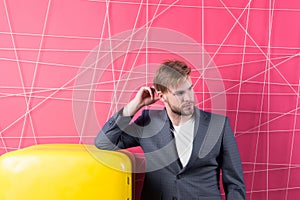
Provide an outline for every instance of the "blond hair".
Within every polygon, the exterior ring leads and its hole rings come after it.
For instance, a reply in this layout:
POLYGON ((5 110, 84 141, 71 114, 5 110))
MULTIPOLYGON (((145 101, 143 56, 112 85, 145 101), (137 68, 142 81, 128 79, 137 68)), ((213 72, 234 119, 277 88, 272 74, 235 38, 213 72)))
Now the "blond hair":
POLYGON ((183 79, 185 79, 190 75, 191 69, 191 68, 187 66, 184 62, 177 60, 169 60, 161 64, 154 77, 153 83, 156 90, 161 92, 164 93, 171 87, 177 87, 179 82, 183 79))

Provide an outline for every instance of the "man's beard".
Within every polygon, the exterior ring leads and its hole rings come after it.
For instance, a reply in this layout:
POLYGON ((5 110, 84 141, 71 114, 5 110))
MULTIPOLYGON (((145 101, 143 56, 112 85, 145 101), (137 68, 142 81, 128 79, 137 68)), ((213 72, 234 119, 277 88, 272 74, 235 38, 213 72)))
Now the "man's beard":
POLYGON ((180 106, 181 107, 176 107, 169 104, 169 106, 172 112, 177 115, 180 116, 188 116, 193 115, 194 112, 194 102, 187 102, 189 103, 185 103, 180 106), (193 105, 192 108, 186 109, 185 110, 185 105, 188 105, 186 104, 191 104, 193 105))

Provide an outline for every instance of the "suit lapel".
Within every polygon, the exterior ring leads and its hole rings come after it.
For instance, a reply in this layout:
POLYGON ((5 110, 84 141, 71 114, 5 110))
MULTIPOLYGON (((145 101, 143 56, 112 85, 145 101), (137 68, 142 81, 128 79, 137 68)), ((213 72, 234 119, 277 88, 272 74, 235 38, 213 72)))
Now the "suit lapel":
POLYGON ((163 123, 163 126, 159 133, 159 135, 153 137, 153 145, 155 145, 157 150, 152 152, 148 152, 146 156, 147 156, 147 166, 151 168, 151 170, 156 169, 161 169, 162 167, 166 167, 167 169, 172 171, 172 172, 177 174, 182 168, 180 165, 180 162, 178 157, 177 148, 176 148, 174 136, 171 130, 172 129, 172 125, 169 118, 168 117, 166 112, 164 109, 164 112, 156 113, 160 115, 157 119, 161 119, 163 123))
POLYGON ((205 112, 198 109, 194 109, 196 110, 195 127, 194 131, 195 135, 193 143, 193 148, 191 156, 189 161, 187 165, 182 171, 183 171, 187 168, 193 165, 193 163, 197 158, 201 159, 205 157, 213 148, 219 139, 222 134, 226 120, 226 117, 220 115, 212 114, 205 113, 205 112), (212 125, 209 124, 211 123, 212 125))
POLYGON ((169 166, 169 169, 173 171, 173 173, 177 173, 176 174, 182 170, 182 166, 179 158, 176 146, 174 135, 172 131, 173 130, 173 126, 170 120, 167 116, 167 113, 166 116, 166 124, 165 129, 163 132, 163 133, 169 140, 168 146, 170 147, 169 150, 170 150, 166 156, 171 156, 171 157, 173 161, 169 166))

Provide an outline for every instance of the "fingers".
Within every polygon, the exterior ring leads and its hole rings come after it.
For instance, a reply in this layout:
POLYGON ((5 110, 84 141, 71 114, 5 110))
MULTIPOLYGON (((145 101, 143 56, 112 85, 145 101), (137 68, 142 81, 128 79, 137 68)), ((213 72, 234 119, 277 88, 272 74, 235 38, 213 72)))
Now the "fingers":
POLYGON ((153 87, 143 86, 145 87, 141 87, 139 91, 140 93, 139 95, 141 99, 142 102, 143 100, 143 105, 148 105, 154 103, 159 100, 158 96, 156 95, 156 91, 153 87))
POLYGON ((149 92, 152 100, 154 100, 155 94, 155 89, 152 87, 147 87, 150 89, 149 92))
POLYGON ((156 90, 154 87, 151 87, 152 93, 153 95, 152 100, 156 102, 157 101, 159 100, 159 96, 157 95, 156 90))
POLYGON ((155 93, 155 89, 151 87, 146 86, 141 88, 142 94, 145 94, 145 97, 149 97, 149 95, 151 99, 154 99, 155 93))

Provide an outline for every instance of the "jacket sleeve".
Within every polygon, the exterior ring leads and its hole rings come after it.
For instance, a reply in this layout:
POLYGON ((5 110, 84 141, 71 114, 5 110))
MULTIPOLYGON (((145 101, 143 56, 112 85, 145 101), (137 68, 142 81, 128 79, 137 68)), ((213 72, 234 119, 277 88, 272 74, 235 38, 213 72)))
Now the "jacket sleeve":
POLYGON ((130 124, 132 117, 126 117, 122 116, 123 109, 120 110, 120 111, 115 114, 105 123, 103 127, 98 134, 95 139, 95 146, 100 149, 107 150, 114 150, 123 149, 131 147, 138 146, 139 142, 138 138, 133 136, 135 134, 134 133, 130 131, 135 130, 129 127, 133 126, 130 124))
POLYGON ((243 173, 242 166, 238 149, 234 135, 230 126, 228 118, 226 118, 223 139, 223 146, 222 151, 223 149, 222 164, 222 177, 223 185, 227 200, 242 200, 246 199, 246 190, 245 186, 243 173))

